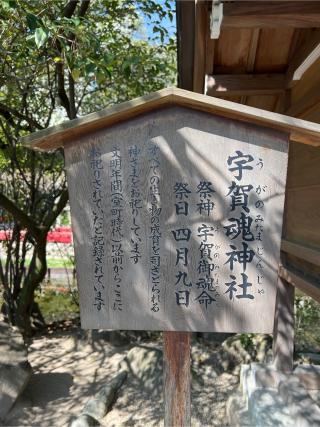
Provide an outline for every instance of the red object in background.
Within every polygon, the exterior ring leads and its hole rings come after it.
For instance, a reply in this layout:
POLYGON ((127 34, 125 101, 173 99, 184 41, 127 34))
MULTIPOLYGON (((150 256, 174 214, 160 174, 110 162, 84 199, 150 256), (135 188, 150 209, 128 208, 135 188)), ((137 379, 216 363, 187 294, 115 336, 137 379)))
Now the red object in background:
MULTIPOLYGON (((71 227, 64 226, 62 227, 58 227, 52 231, 49 232, 47 238, 47 242, 54 243, 61 243, 68 244, 72 243, 72 232, 71 227)), ((12 235, 12 230, 0 230, 0 241, 4 241, 10 239, 12 235)), ((25 231, 21 231, 21 238, 23 238, 25 234, 25 231)))
POLYGON ((71 227, 67 226, 60 226, 62 227, 58 227, 52 231, 49 232, 47 238, 47 242, 63 243, 68 244, 72 243, 72 232, 71 227))
POLYGON ((0 230, 0 241, 9 240, 11 238, 12 232, 11 230, 0 230))

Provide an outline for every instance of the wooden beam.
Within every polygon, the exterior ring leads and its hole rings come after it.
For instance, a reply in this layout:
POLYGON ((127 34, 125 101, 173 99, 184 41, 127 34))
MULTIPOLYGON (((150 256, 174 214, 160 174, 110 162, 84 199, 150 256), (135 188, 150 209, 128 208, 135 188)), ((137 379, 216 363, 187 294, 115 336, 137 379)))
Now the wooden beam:
POLYGON ((287 267, 280 266, 279 271, 279 276, 286 280, 287 282, 296 287, 304 293, 320 303, 320 286, 304 277, 303 277, 292 271, 287 267))
POLYGON ((284 252, 288 254, 293 255, 315 265, 320 266, 320 250, 315 249, 304 245, 295 243, 285 239, 282 239, 281 244, 281 250, 284 252))
POLYGON ((286 280, 281 277, 278 277, 276 304, 275 318, 273 338, 273 353, 274 365, 278 371, 286 373, 291 373, 293 369, 294 339, 294 287, 289 284, 286 280))
POLYGON ((251 72, 250 73, 254 71, 256 56, 259 41, 260 35, 260 29, 253 29, 252 33, 249 50, 247 62, 247 66, 246 68, 247 72, 251 72))
POLYGON ((298 142, 309 145, 320 146, 320 125, 315 123, 281 115, 236 103, 175 88, 167 88, 130 101, 125 102, 83 117, 62 123, 27 136, 21 139, 22 143, 33 149, 48 151, 56 149, 72 141, 76 141, 85 135, 122 122, 146 113, 155 109, 176 106, 184 107, 241 121, 279 130, 288 134, 291 141, 298 142))
MULTIPOLYGON (((255 63, 258 46, 260 35, 260 29, 254 29, 252 32, 249 49, 246 68, 246 72, 251 73, 253 73, 255 67, 255 63)), ((247 104, 247 96, 246 94, 241 96, 241 100, 239 101, 243 104, 247 104)))
POLYGON ((316 1, 263 1, 259 2, 243 1, 241 2, 224 3, 223 14, 222 27, 241 28, 281 28, 285 27, 304 28, 320 28, 320 2, 316 1))
POLYGON ((166 331, 164 334, 164 407, 165 411, 164 424, 165 427, 190 427, 191 423, 190 396, 190 339, 191 333, 185 332, 171 332, 166 331))
POLYGON ((286 115, 297 117, 303 117, 319 103, 320 103, 320 91, 318 87, 317 86, 313 88, 312 88, 299 100, 291 104, 290 106, 285 112, 286 115))
POLYGON ((229 75, 221 75, 207 76, 206 94, 212 96, 221 96, 262 95, 279 93, 283 93, 285 89, 285 74, 242 74, 238 75, 234 74, 229 75))
MULTIPOLYGON (((294 84, 294 78, 296 71, 300 67, 305 63, 307 68, 305 70, 311 66, 314 61, 310 63, 312 54, 320 45, 320 29, 315 29, 311 37, 306 40, 296 51, 289 64, 286 74, 286 78, 287 86, 290 87, 294 84), (307 63, 309 57, 310 59, 309 64, 307 63)), ((300 78, 302 77, 302 73, 299 77, 300 78)))
POLYGON ((177 48, 178 70, 178 87, 192 91, 193 89, 193 73, 194 51, 195 23, 195 0, 191 0, 189 1, 176 1, 177 36, 177 48))
POLYGON ((205 59, 206 53, 205 49, 206 43, 206 36, 208 31, 209 23, 209 17, 207 3, 203 1, 196 0, 195 5, 195 26, 194 49, 194 62, 193 66, 194 70, 193 75, 193 91, 199 93, 203 94, 205 86, 205 59))
POLYGON ((216 40, 210 39, 210 35, 207 31, 206 40, 206 45, 205 64, 205 75, 210 75, 213 73, 214 67, 215 54, 216 44, 216 40))

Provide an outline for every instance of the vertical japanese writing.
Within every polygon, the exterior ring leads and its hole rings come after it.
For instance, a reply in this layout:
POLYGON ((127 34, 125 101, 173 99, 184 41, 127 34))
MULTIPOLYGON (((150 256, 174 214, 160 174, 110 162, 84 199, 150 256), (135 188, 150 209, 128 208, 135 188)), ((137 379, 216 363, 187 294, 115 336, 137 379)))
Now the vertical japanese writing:
POLYGON ((114 146, 111 156, 109 167, 111 179, 110 183, 111 197, 111 254, 114 286, 113 295, 113 302, 112 309, 121 312, 123 307, 121 290, 122 276, 124 253, 122 241, 123 237, 123 210, 124 206, 123 195, 122 168, 122 160, 120 150, 114 146))
POLYGON ((217 301, 216 297, 219 295, 217 290, 218 282, 217 273, 214 280, 213 276, 215 271, 219 269, 219 265, 213 261, 218 258, 219 254, 217 251, 220 247, 219 245, 215 245, 210 238, 214 236, 214 232, 218 232, 218 228, 205 224, 198 227, 198 233, 197 235, 200 240, 199 253, 200 251, 200 258, 197 269, 199 276, 196 286, 200 293, 195 300, 207 310, 209 305, 217 301))
POLYGON ((249 281, 246 273, 247 267, 254 259, 255 253, 249 246, 248 242, 253 242, 255 239, 252 230, 253 219, 250 213, 249 198, 250 193, 253 189, 253 185, 249 184, 243 184, 242 180, 245 172, 253 170, 253 156, 249 154, 244 154, 238 149, 234 155, 230 155, 227 160, 228 169, 233 175, 236 181, 232 181, 227 194, 231 199, 230 208, 232 215, 228 220, 229 224, 224 227, 226 236, 233 241, 229 246, 231 250, 226 253, 227 259, 226 263, 229 267, 230 271, 230 281, 225 283, 227 289, 225 292, 228 296, 230 300, 234 300, 234 296, 238 299, 255 299, 251 292, 252 285, 249 281), (235 266, 240 267, 240 277, 237 278, 235 271, 234 273, 235 266))
MULTIPOLYGON (((189 253, 188 242, 190 241, 191 231, 189 228, 177 228, 179 229, 171 230, 171 232, 178 247, 176 249, 176 263, 175 263, 177 270, 175 288, 176 304, 179 306, 189 307, 190 299, 190 295, 192 284, 188 277, 189 253)), ((187 217, 189 213, 189 203, 188 199, 191 192, 188 188, 188 183, 176 182, 174 186, 176 215, 179 216, 183 215, 187 217)))
MULTIPOLYGON (((262 199, 267 191, 267 185, 257 183, 255 190, 256 195, 257 199, 255 203, 255 207, 259 213, 255 216, 255 238, 257 243, 256 252, 257 260, 256 264, 257 274, 257 280, 258 294, 263 295, 265 292, 263 285, 264 285, 264 277, 263 273, 264 267, 263 261, 264 249, 263 245, 264 225, 264 215, 265 203, 262 199)), ((261 170, 264 166, 263 160, 260 157, 257 165, 261 170)))
POLYGON ((139 158, 141 151, 136 144, 128 148, 129 160, 129 165, 130 169, 129 180, 130 195, 129 206, 130 204, 132 218, 131 229, 132 234, 130 240, 131 249, 130 250, 131 255, 130 258, 133 263, 136 265, 141 257, 141 226, 140 211, 142 208, 142 197, 140 187, 140 165, 139 158))
POLYGON ((161 253, 160 255, 161 232, 160 225, 161 213, 162 209, 160 206, 160 170, 159 149, 160 148, 153 144, 148 147, 148 156, 150 176, 149 181, 149 197, 150 205, 149 209, 150 217, 149 237, 151 241, 150 268, 151 286, 152 284, 151 293, 151 311, 159 313, 161 300, 160 289, 161 253))
POLYGON ((212 183, 208 181, 200 181, 199 185, 197 187, 197 192, 199 195, 200 200, 198 204, 197 205, 197 210, 199 211, 200 215, 203 214, 209 216, 211 212, 214 208, 214 203, 211 199, 212 196, 215 191, 212 187, 212 183))
POLYGON ((105 304, 102 294, 104 287, 104 268, 105 246, 105 240, 103 232, 103 225, 104 215, 102 205, 102 181, 103 165, 101 157, 101 151, 94 147, 90 151, 90 161, 92 192, 91 197, 93 205, 92 211, 93 223, 92 250, 94 274, 93 286, 94 290, 94 305, 99 312, 105 304))

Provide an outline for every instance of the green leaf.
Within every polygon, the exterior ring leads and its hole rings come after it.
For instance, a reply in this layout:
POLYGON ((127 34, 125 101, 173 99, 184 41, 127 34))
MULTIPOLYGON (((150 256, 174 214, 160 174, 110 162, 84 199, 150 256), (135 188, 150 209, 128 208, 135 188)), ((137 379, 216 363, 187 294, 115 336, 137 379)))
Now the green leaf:
POLYGON ((35 31, 35 42, 38 48, 42 47, 46 42, 49 34, 48 31, 40 27, 37 27, 35 31))
POLYGON ((79 26, 81 22, 82 21, 78 18, 80 17, 74 17, 76 18, 72 18, 72 22, 73 22, 75 26, 79 26))
POLYGON ((101 71, 100 71, 96 73, 95 76, 97 83, 100 85, 104 83, 106 79, 106 74, 101 71))
POLYGON ((91 63, 87 63, 85 67, 85 72, 87 75, 94 72, 96 70, 96 66, 95 64, 90 62, 91 63))
POLYGON ((113 62, 114 60, 114 55, 113 55, 109 53, 104 53, 102 57, 103 61, 105 64, 109 64, 113 62))
POLYGON ((2 0, 1 2, 3 7, 6 9, 14 8, 18 8, 17 7, 16 1, 12 0, 2 0))
POLYGON ((75 81, 77 81, 80 76, 81 72, 80 74, 80 70, 76 69, 73 69, 71 73, 72 76, 75 81))
POLYGON ((110 78, 112 77, 112 69, 114 68, 110 67, 104 67, 105 74, 110 78))
POLYGON ((129 78, 131 74, 131 66, 132 64, 130 60, 125 60, 122 65, 122 69, 124 73, 125 77, 129 78))

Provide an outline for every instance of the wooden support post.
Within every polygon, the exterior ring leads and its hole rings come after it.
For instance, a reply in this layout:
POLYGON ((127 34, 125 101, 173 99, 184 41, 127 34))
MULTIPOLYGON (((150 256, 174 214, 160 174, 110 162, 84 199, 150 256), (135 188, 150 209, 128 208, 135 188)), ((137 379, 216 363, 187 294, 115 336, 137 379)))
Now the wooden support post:
POLYGON ((292 372, 293 368, 294 338, 294 287, 281 277, 278 277, 278 284, 276 302, 275 318, 273 340, 273 350, 274 364, 277 370, 286 373, 292 372))
POLYGON ((191 333, 187 332, 164 332, 164 407, 165 411, 164 422, 164 427, 191 427, 190 397, 190 339, 191 333))

